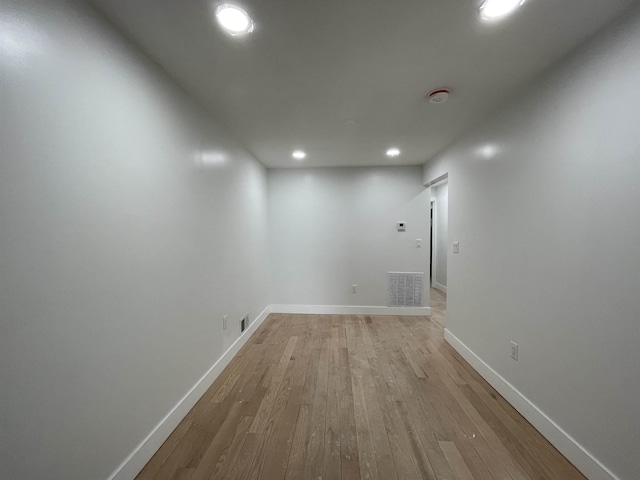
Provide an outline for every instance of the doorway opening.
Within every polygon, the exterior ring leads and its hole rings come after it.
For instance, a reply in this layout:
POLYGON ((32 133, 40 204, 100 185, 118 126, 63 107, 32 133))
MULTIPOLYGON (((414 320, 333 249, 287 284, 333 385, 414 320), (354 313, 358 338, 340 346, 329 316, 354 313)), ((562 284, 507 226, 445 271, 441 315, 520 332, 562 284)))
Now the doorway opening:
POLYGON ((447 283, 448 283, 447 273, 448 237, 448 178, 446 177, 431 185, 431 207, 430 211, 431 223, 430 241, 431 246, 430 259, 430 305, 432 312, 432 319, 444 325, 446 320, 447 283))

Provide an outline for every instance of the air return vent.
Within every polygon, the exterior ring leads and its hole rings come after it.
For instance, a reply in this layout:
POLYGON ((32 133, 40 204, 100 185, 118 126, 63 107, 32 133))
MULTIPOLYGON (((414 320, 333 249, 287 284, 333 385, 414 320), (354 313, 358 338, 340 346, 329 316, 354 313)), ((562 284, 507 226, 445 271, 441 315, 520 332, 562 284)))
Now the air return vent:
POLYGON ((388 282, 389 294, 388 307, 422 307, 422 296, 424 272, 388 272, 388 282))

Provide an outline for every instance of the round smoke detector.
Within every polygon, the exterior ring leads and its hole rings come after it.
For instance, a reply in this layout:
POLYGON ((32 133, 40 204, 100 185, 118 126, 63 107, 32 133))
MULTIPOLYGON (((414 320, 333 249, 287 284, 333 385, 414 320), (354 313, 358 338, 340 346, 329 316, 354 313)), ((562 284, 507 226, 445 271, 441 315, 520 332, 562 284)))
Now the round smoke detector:
POLYGON ((446 102, 449 97, 450 93, 449 89, 437 89, 428 94, 427 98, 430 103, 436 104, 440 104, 446 102))

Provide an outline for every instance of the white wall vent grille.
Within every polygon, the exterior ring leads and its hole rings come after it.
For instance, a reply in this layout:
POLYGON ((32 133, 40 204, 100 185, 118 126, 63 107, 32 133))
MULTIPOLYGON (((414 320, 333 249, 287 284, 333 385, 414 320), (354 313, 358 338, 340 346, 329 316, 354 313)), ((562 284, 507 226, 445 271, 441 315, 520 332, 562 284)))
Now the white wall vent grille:
POLYGON ((422 296, 424 272, 388 272, 388 284, 389 292, 388 307, 422 307, 422 296))

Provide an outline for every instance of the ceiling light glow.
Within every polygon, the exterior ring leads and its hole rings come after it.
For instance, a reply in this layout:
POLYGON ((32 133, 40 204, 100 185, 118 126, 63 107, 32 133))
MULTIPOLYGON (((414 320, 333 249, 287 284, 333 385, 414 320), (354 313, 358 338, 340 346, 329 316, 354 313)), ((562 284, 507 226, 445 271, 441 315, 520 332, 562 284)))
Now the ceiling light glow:
POLYGON ((225 153, 218 151, 203 151, 198 154, 196 162, 198 166, 205 168, 220 167, 224 165, 227 161, 227 156, 225 153))
POLYGON ((0 17, 0 57, 8 60, 12 58, 19 59, 23 59, 27 57, 36 55, 42 52, 43 48, 48 42, 42 33, 38 32, 20 18, 16 18, 14 23, 11 22, 14 20, 9 17, 6 20, 0 17))
POLYGON ((249 33, 253 31, 254 25, 252 20, 247 12, 242 8, 236 5, 228 3, 224 3, 217 6, 215 10, 216 19, 221 26, 230 34, 235 36, 249 33))
POLYGON ((499 152, 499 147, 494 144, 485 144, 476 149, 476 153, 481 157, 486 159, 490 159, 495 157, 499 152))
POLYGON ((389 148, 386 153, 387 156, 390 157, 395 157, 399 156, 401 152, 400 151, 399 149, 394 147, 395 148, 389 148))
POLYGON ((483 19, 490 20, 501 18, 511 13, 525 2, 525 0, 484 0, 480 8, 480 14, 483 19))
POLYGON ((297 150, 292 153, 293 158, 300 160, 304 159, 306 157, 306 153, 304 151, 300 150, 297 150))

